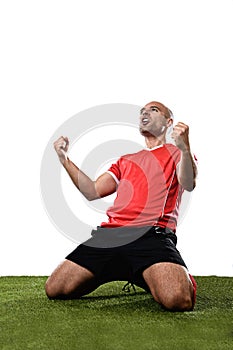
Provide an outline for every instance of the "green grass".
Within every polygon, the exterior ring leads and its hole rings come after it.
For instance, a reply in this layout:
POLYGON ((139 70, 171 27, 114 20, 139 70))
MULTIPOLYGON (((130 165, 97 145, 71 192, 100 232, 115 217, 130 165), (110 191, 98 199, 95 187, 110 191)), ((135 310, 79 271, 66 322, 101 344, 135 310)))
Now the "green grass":
POLYGON ((196 277, 198 284, 198 294, 196 306, 194 312, 175 313, 167 312, 152 300, 151 296, 139 288, 136 289, 136 293, 125 293, 121 291, 124 282, 113 282, 102 286, 90 295, 79 300, 65 301, 49 301, 45 295, 44 290, 45 277, 0 277, 0 350, 28 349, 61 350, 102 350, 106 349, 111 350, 125 349, 130 350, 156 349, 161 350, 203 350, 207 349, 218 350, 233 349, 233 278, 210 276, 212 277, 196 277))

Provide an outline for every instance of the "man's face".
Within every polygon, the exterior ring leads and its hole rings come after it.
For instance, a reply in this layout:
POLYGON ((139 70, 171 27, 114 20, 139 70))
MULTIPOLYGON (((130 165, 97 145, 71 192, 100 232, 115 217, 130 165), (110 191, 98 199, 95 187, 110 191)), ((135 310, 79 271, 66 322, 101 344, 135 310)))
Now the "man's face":
POLYGON ((150 135, 157 137, 163 134, 166 129, 167 129, 169 122, 170 119, 166 118, 165 115, 166 111, 164 106, 158 102, 151 102, 146 105, 141 109, 140 114, 140 122, 139 127, 140 133, 144 136, 152 136, 150 135))

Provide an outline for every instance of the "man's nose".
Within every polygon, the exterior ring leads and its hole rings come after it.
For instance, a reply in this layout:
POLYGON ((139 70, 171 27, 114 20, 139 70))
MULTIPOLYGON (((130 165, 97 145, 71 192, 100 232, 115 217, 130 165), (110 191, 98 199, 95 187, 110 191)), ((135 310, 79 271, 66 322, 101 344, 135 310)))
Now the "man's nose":
POLYGON ((142 114, 144 116, 146 116, 150 113, 146 110, 144 110, 142 114))

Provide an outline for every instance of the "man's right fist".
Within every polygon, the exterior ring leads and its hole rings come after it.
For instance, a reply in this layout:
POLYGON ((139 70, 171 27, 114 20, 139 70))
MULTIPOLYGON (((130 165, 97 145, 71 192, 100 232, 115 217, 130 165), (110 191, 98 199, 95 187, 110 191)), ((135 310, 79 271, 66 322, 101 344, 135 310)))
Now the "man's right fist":
POLYGON ((54 146, 55 150, 56 151, 58 156, 61 163, 64 164, 64 163, 67 158, 67 153, 69 146, 69 141, 67 137, 65 137, 61 136, 59 139, 54 142, 54 146))

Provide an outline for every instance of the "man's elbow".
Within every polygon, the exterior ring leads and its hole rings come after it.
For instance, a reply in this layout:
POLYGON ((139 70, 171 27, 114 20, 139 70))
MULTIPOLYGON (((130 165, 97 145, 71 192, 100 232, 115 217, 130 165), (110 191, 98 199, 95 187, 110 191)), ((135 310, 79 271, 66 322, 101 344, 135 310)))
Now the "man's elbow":
POLYGON ((196 178, 178 176, 178 181, 182 188, 187 191, 190 192, 192 192, 196 186, 196 178))
POLYGON ((181 186, 185 189, 183 190, 185 190, 189 192, 191 192, 195 189, 196 185, 196 182, 194 182, 190 184, 185 184, 181 186))
POLYGON ((96 193, 93 193, 85 195, 85 197, 89 202, 90 200, 90 202, 100 198, 98 194, 96 193))
POLYGON ((101 197, 95 196, 93 196, 86 199, 91 202, 92 201, 99 199, 101 197))
POLYGON ((100 196, 96 188, 95 182, 91 182, 93 183, 90 183, 88 187, 83 188, 83 191, 80 187, 80 191, 85 198, 89 201, 93 201, 100 198, 100 196))
POLYGON ((94 187, 93 189, 89 189, 89 191, 83 192, 82 193, 87 200, 89 201, 93 201, 100 198, 99 194, 98 193, 95 189, 94 187))

